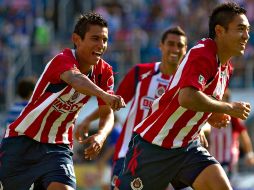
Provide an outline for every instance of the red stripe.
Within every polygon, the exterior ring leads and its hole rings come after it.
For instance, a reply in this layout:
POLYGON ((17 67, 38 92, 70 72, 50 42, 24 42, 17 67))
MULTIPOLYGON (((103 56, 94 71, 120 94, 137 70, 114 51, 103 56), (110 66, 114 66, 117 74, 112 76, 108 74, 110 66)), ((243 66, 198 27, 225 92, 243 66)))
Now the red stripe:
POLYGON ((165 147, 169 148, 172 147, 173 143, 173 142, 175 138, 182 129, 183 128, 187 125, 188 121, 195 115, 195 112, 191 111, 186 111, 186 112, 182 114, 179 118, 174 124, 172 128, 170 129, 169 133, 163 141, 162 146, 165 147))
POLYGON ((44 127, 45 126, 41 126, 43 120, 46 114, 51 107, 51 105, 49 106, 45 109, 40 114, 31 124, 24 132, 24 134, 25 134, 30 137, 33 138, 35 137, 38 132, 40 128, 40 127, 44 127))
POLYGON ((182 145, 183 147, 188 145, 190 141, 191 141, 194 134, 199 133, 200 129, 199 128, 202 123, 206 120, 208 115, 209 115, 209 113, 205 113, 202 117, 197 123, 198 124, 194 125, 190 132, 187 134, 183 140, 183 144, 182 145))
POLYGON ((144 136, 144 139, 149 140, 147 141, 152 142, 154 139, 158 134, 163 127, 169 127, 165 125, 169 118, 175 111, 179 106, 178 103, 175 103, 175 104, 164 104, 164 106, 166 105, 166 107, 167 108, 163 109, 164 107, 160 110, 161 109, 156 110, 159 111, 159 116, 152 114, 154 115, 150 115, 155 117, 150 117, 150 118, 152 122, 156 120, 157 120, 144 136))
POLYGON ((61 125, 58 129, 56 136, 55 142, 58 144, 63 143, 63 135, 66 131, 67 127, 66 129, 68 123, 71 121, 76 113, 77 112, 74 112, 70 114, 69 113, 65 120, 61 123, 61 125))
POLYGON ((54 125, 55 120, 59 118, 57 117, 60 117, 62 113, 59 112, 55 110, 53 110, 48 117, 47 116, 46 122, 44 126, 41 127, 43 127, 43 131, 42 132, 40 141, 42 142, 46 142, 44 143, 48 142, 50 129, 52 128, 52 125, 54 125))

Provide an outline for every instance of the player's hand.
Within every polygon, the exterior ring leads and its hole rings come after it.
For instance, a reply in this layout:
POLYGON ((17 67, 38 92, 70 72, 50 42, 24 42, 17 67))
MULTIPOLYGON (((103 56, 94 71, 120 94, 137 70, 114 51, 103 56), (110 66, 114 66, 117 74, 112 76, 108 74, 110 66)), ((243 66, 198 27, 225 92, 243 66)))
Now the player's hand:
POLYGON ((246 120, 250 113, 251 109, 250 103, 244 102, 231 102, 233 103, 229 103, 231 104, 232 108, 228 113, 230 115, 236 118, 239 118, 243 120, 246 120))
POLYGON ((91 160, 95 158, 100 152, 106 139, 106 136, 102 134, 98 133, 96 134, 95 134, 85 139, 82 143, 86 144, 87 146, 84 151, 84 155, 85 159, 91 160))
POLYGON ((122 97, 118 95, 114 95, 106 93, 102 99, 115 111, 117 111, 121 109, 122 108, 126 107, 126 105, 123 98, 122 97))
POLYGON ((83 121, 83 122, 76 126, 75 134, 74 135, 76 139, 79 143, 81 143, 85 140, 84 139, 88 137, 89 126, 89 122, 83 121))
POLYGON ((212 127, 218 128, 221 129, 219 128, 224 128, 228 126, 230 122, 230 118, 231 119, 229 115, 221 113, 211 113, 213 114, 209 117, 208 122, 212 127))

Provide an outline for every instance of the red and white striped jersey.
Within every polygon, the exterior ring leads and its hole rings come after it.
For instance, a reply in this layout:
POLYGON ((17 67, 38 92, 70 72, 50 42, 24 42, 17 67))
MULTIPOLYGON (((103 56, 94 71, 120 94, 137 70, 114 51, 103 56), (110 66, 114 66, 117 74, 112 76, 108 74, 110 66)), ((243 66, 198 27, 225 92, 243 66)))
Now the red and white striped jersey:
POLYGON ((200 130, 203 125, 207 120, 211 113, 198 112, 187 109, 179 105, 178 98, 179 90, 185 87, 193 87, 216 99, 221 100, 229 81, 230 76, 232 73, 232 66, 229 60, 225 65, 221 65, 216 54, 217 51, 216 44, 212 39, 203 39, 187 53, 185 57, 179 66, 165 93, 159 98, 155 100, 152 106, 151 114, 144 120, 141 123, 134 127, 134 131, 140 134, 141 137, 147 141, 166 148, 171 148, 184 147, 197 138, 200 130))
POLYGON ((128 145, 130 141, 132 135, 133 127, 139 123, 145 118, 147 117, 150 108, 154 100, 162 95, 165 91, 167 87, 172 76, 166 75, 161 73, 159 69, 160 62, 155 63, 139 64, 132 68, 121 82, 117 91, 116 90, 116 94, 121 95, 124 99, 126 103, 131 101, 131 106, 124 124, 123 128, 116 144, 114 158, 116 160, 125 156, 128 149, 128 145), (130 87, 126 88, 127 84, 130 87))
POLYGON ((213 157, 214 156, 220 163, 230 163, 232 164, 237 163, 239 156, 239 135, 246 129, 245 127, 239 118, 234 118, 232 117, 230 124, 230 125, 224 128, 219 129, 217 128, 211 127, 211 132, 209 136, 209 151, 213 157))
MULTIPOLYGON (((5 134, 5 137, 9 137, 25 135, 37 141, 45 143, 66 144, 72 144, 73 139, 72 134, 73 128, 77 117, 80 110, 90 97, 80 93, 60 79, 60 75, 64 72, 70 70, 78 70, 79 64, 75 58, 75 50, 65 49, 65 50, 53 58, 46 66, 36 85, 35 89, 31 98, 30 99, 28 104, 24 109, 19 117, 12 123, 8 127, 5 134)), ((100 60, 97 65, 94 66, 92 71, 88 75, 92 81, 104 90, 110 93, 113 93, 113 88, 114 84, 112 67, 103 60, 100 60)), ((98 104, 103 105, 104 101, 98 98, 98 104)))

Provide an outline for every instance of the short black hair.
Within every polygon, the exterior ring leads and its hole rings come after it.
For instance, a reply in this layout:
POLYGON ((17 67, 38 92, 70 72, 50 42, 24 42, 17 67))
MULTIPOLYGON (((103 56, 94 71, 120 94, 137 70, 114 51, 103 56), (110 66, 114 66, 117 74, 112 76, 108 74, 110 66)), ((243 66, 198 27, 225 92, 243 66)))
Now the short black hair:
POLYGON ((244 8, 237 4, 233 2, 227 2, 229 3, 224 3, 217 6, 213 11, 209 19, 209 38, 214 39, 216 35, 215 32, 215 27, 216 25, 220 25, 226 29, 227 29, 230 22, 232 22, 232 21, 236 15, 238 15, 242 14, 246 15, 246 11, 244 8))
POLYGON ((89 29, 90 25, 98 25, 104 27, 108 27, 108 23, 107 22, 100 14, 93 12, 87 12, 89 13, 85 13, 80 16, 76 24, 74 29, 74 33, 78 34, 81 38, 82 39, 84 39, 85 34, 89 29))
POLYGON ((30 98, 31 95, 35 87, 35 83, 36 83, 34 78, 30 77, 25 77, 27 78, 23 78, 19 80, 17 88, 17 92, 19 96, 23 99, 27 99, 30 98))
POLYGON ((164 43, 166 39, 168 34, 173 34, 181 36, 185 36, 186 40, 186 45, 187 43, 187 38, 186 34, 183 29, 179 26, 174 26, 176 27, 171 27, 165 30, 162 35, 161 39, 161 43, 164 43))

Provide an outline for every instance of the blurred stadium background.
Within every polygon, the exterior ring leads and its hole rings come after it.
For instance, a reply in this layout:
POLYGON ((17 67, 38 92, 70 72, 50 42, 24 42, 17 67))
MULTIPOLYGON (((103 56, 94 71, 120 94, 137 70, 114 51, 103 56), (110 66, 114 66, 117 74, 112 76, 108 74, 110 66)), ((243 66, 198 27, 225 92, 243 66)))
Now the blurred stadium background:
MULTIPOLYGON (((224 0, 114 0, 0 0, 0 86, 0 128, 3 132, 6 112, 9 107, 17 97, 15 90, 18 80, 24 76, 31 76, 38 77, 41 73, 47 62, 59 51, 65 47, 72 47, 70 37, 77 17, 80 13, 93 10, 103 15, 109 24, 109 40, 108 49, 104 57, 113 67, 116 73, 116 87, 121 79, 131 66, 141 62, 160 61, 160 53, 158 46, 160 34, 165 28, 175 25, 179 25, 185 30, 188 37, 188 46, 191 47, 200 39, 208 36, 208 19, 210 12, 215 5, 220 2, 224 2, 224 0)), ((254 103, 254 31, 251 29, 249 42, 244 57, 234 58, 234 64, 235 70, 230 85, 232 90, 233 100, 239 100, 250 101, 254 108, 254 103)), ((240 160, 239 171, 242 173, 235 179, 239 183, 237 189, 254 190, 253 177, 253 168, 246 168, 240 160)), ((235 0, 246 8, 248 12, 249 23, 253 26, 254 22, 254 0, 235 0)), ((82 181, 80 186, 87 187, 82 189, 97 189, 88 185, 94 178, 91 171, 87 178, 88 181, 84 182, 84 173, 77 175, 82 181)), ((252 141, 254 141, 254 118, 253 113, 247 122, 252 141)), ((78 121, 88 113, 83 111, 78 121)), ((87 105, 93 109, 95 101, 87 105)), ((120 112, 120 117, 126 114, 120 112)), ((86 171, 90 171, 87 165, 86 171)), ((84 171, 79 169, 76 171, 84 171)))

